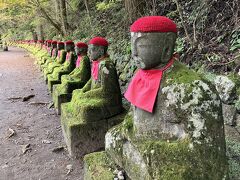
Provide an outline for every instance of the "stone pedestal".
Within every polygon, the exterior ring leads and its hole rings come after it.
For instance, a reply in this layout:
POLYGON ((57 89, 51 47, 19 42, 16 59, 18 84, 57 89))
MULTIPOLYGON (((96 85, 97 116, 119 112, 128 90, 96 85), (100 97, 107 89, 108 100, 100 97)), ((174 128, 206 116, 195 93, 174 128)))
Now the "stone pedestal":
POLYGON ((203 144, 199 143, 195 143, 189 139, 181 140, 169 140, 169 141, 145 139, 139 139, 134 136, 133 124, 131 124, 131 119, 128 119, 122 124, 110 130, 106 135, 106 151, 111 157, 113 161, 125 170, 130 179, 134 180, 171 179, 185 180, 192 179, 199 179, 203 180, 208 179, 227 179, 227 166, 225 154, 225 144, 222 142, 216 142, 212 145, 211 142, 203 144))
MULTIPOLYGON (((61 118, 61 123, 64 136, 66 144, 67 144, 69 154, 73 157, 81 157, 86 154, 96 151, 98 151, 104 148, 104 140, 106 132, 112 127, 120 123, 123 120, 125 113, 118 115, 111 118, 102 119, 96 120, 98 121, 85 122, 80 119, 70 118, 67 117, 61 118)), ((98 116, 97 113, 96 116, 98 116)))

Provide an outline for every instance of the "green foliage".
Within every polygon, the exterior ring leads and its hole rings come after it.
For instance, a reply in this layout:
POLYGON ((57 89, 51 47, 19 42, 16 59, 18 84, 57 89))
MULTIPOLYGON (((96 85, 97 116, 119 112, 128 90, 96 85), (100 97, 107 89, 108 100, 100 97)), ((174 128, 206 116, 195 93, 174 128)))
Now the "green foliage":
POLYGON ((240 48, 240 30, 237 30, 232 33, 230 44, 231 42, 230 51, 234 51, 240 48))
POLYGON ((107 10, 113 7, 115 4, 113 1, 109 1, 111 2, 106 3, 108 2, 100 2, 96 4, 97 10, 103 10, 101 11, 107 10))
POLYGON ((176 44, 175 51, 179 53, 180 53, 184 50, 184 46, 185 40, 184 39, 179 37, 178 39, 177 37, 176 44))
POLYGON ((205 55, 208 61, 213 62, 219 62, 221 60, 221 56, 219 54, 213 53, 209 53, 205 54, 205 55))

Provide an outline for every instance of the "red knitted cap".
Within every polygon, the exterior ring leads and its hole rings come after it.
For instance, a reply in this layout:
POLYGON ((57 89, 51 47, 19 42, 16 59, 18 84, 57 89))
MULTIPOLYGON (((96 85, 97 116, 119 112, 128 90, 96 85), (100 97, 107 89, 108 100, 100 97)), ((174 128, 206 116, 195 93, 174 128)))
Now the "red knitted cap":
POLYGON ((161 32, 163 33, 168 32, 172 32, 177 33, 177 27, 175 23, 170 19, 164 16, 148 16, 140 18, 133 23, 130 29, 131 32, 161 32))
POLYGON ((67 45, 74 45, 74 42, 71 40, 69 40, 64 43, 67 45))
POLYGON ((60 42, 59 40, 58 45, 64 45, 64 42, 60 42))
POLYGON ((98 45, 99 46, 103 46, 107 47, 108 46, 108 42, 105 38, 101 37, 96 37, 92 38, 89 42, 89 44, 98 45))
POLYGON ((87 44, 82 42, 79 42, 75 45, 79 48, 88 48, 88 45, 87 44))
POLYGON ((52 41, 51 43, 53 44, 57 44, 57 41, 52 41))

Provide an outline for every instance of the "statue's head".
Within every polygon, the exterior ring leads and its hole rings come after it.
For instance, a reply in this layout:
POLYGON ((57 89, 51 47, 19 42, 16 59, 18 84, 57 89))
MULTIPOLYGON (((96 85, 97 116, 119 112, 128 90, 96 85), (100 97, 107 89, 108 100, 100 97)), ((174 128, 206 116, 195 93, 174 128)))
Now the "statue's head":
POLYGON ((39 44, 43 44, 45 42, 42 40, 38 40, 37 43, 39 44))
POLYGON ((47 40, 47 47, 51 47, 52 43, 52 40, 47 40))
POLYGON ((57 41, 52 41, 51 44, 52 44, 52 48, 57 48, 57 41))
POLYGON ((79 55, 86 55, 88 50, 88 45, 87 44, 82 42, 78 42, 75 47, 76 54, 79 55))
POLYGON ((74 51, 75 45, 73 41, 69 40, 65 42, 65 49, 67 52, 74 51))
POLYGON ((105 38, 101 37, 95 37, 89 41, 88 54, 91 60, 95 61, 107 55, 108 43, 108 42, 105 38))
POLYGON ((142 69, 153 69, 160 68, 166 65, 173 55, 176 40, 177 36, 177 29, 176 25, 173 21, 166 17, 162 16, 149 16, 140 18, 133 23, 131 27, 131 34, 132 54, 133 58, 136 62, 138 67, 142 69))
POLYGON ((64 42, 58 42, 57 46, 57 50, 63 50, 65 47, 64 42))

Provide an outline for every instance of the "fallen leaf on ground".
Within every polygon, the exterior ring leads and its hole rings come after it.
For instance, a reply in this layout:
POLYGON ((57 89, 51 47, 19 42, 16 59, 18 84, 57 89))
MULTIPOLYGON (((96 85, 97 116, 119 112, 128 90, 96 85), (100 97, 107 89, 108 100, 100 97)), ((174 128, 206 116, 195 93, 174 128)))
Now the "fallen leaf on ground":
POLYGON ((42 140, 42 143, 45 144, 51 144, 51 141, 47 140, 42 140))
POLYGON ((48 102, 31 102, 27 104, 31 105, 45 105, 50 103, 48 102))
POLYGON ((8 136, 8 138, 10 138, 16 134, 14 130, 10 128, 7 130, 10 132, 8 136))
POLYGON ((62 146, 60 146, 55 148, 51 151, 55 153, 56 153, 60 152, 64 150, 64 147, 62 146))
POLYGON ((24 101, 22 102, 27 101, 32 98, 36 96, 32 94, 33 95, 30 95, 22 98, 24 99, 21 101, 24 101))
POLYGON ((54 105, 53 101, 52 103, 49 103, 48 109, 51 109, 54 105))
POLYGON ((70 164, 66 166, 66 168, 68 171, 66 175, 69 175, 73 170, 73 168, 71 164, 70 164))
POLYGON ((15 100, 22 99, 22 97, 11 97, 7 98, 7 100, 15 100))
POLYGON ((22 145, 22 151, 24 155, 27 151, 31 150, 30 145, 31 144, 26 144, 28 145, 22 145))

